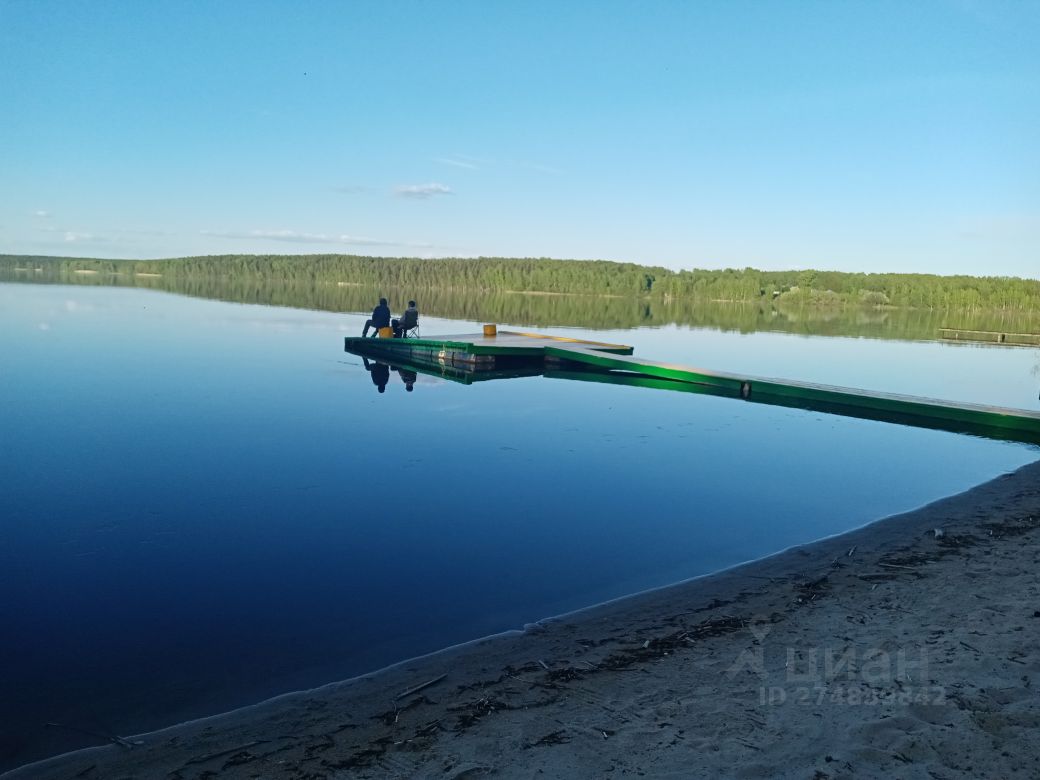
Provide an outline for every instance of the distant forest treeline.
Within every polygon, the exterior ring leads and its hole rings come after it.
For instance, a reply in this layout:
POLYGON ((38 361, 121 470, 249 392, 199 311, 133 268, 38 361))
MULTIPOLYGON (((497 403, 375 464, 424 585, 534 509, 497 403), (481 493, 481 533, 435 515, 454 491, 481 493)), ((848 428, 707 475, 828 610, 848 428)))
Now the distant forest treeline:
POLYGON ((368 313, 379 295, 387 295, 394 311, 399 311, 410 297, 418 299, 423 316, 478 322, 494 322, 532 328, 565 327, 600 329, 623 329, 674 325, 745 332, 770 331, 820 335, 862 336, 891 339, 935 339, 940 327, 1027 333, 1040 332, 1040 304, 1027 309, 972 309, 813 305, 808 296, 787 294, 737 302, 713 301, 699 296, 559 294, 524 293, 495 290, 472 291, 439 287, 372 285, 353 282, 258 275, 190 275, 137 270, 137 262, 65 260, 21 257, 0 256, 0 281, 22 281, 49 284, 136 287, 217 300, 328 311, 368 313))
POLYGON ((1001 277, 943 276, 920 274, 867 274, 809 270, 791 271, 761 271, 753 268, 716 270, 680 270, 605 261, 489 258, 461 259, 386 258, 348 255, 229 255, 157 260, 114 260, 0 255, 0 272, 27 274, 70 275, 82 272, 116 275, 158 274, 170 280, 253 280, 291 285, 354 284, 378 288, 496 292, 507 291, 709 300, 753 303, 780 301, 815 306, 850 306, 1007 311, 1040 310, 1040 280, 1001 277))

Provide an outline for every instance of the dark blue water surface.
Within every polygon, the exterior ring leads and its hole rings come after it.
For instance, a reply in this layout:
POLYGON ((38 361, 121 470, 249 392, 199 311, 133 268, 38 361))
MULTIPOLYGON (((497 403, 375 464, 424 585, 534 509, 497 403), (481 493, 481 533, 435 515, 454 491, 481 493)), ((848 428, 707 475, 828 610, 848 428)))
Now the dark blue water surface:
MULTIPOLYGON (((95 740, 44 723, 120 733, 138 732, 374 669, 391 662, 621 595, 726 567, 930 502, 1037 459, 1035 448, 703 396, 533 377, 465 386, 421 375, 410 393, 396 371, 381 395, 358 358, 342 352, 342 335, 358 332, 365 317, 229 304, 126 289, 0 285, 0 626, 0 769, 95 740)), ((938 345, 666 329, 585 335, 637 344, 637 354, 728 369, 1035 408, 1035 350, 949 348, 938 345)), ((424 334, 474 332, 476 324, 425 319, 424 334)))

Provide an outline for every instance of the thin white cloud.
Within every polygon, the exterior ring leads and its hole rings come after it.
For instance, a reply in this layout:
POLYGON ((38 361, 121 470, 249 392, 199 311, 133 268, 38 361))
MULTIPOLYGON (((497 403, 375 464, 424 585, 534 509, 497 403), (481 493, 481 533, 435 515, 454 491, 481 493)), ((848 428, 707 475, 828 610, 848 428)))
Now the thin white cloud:
POLYGON ((148 238, 162 238, 176 236, 175 232, 145 229, 125 228, 108 228, 102 227, 100 232, 90 232, 79 227, 69 228, 47 223, 37 226, 36 231, 48 235, 47 244, 59 241, 66 244, 79 243, 105 243, 113 246, 118 244, 137 243, 148 238))
POLYGON ((558 175, 564 173, 561 169, 543 163, 520 159, 510 158, 504 158, 497 161, 484 158, 480 158, 458 153, 454 153, 449 155, 432 158, 433 162, 440 164, 471 170, 477 170, 494 166, 501 166, 512 167, 530 170, 552 175, 558 175))
POLYGON ((477 164, 463 159, 459 159, 451 157, 441 157, 437 158, 433 158, 433 161, 442 164, 465 169, 473 170, 477 170, 478 168, 477 164))
POLYGON ((426 184, 400 185, 396 187, 394 192, 396 196, 400 197, 416 199, 428 199, 435 196, 442 195, 450 195, 454 194, 451 188, 446 185, 434 182, 426 184))
POLYGON ((72 231, 64 231, 63 240, 70 243, 79 242, 102 241, 107 240, 101 237, 89 233, 72 231))
POLYGON ((201 231, 201 235, 212 237, 244 240, 251 239, 270 240, 289 243, 329 244, 359 246, 407 246, 429 248, 430 244, 383 240, 346 234, 340 234, 336 235, 300 232, 291 230, 254 230, 252 231, 201 231))
POLYGON ((137 236, 160 237, 167 237, 176 235, 174 232, 162 230, 148 229, 124 228, 116 228, 113 232, 123 235, 137 236))
POLYGON ((37 210, 33 212, 33 216, 37 218, 46 219, 51 217, 51 212, 40 209, 42 210, 37 210))

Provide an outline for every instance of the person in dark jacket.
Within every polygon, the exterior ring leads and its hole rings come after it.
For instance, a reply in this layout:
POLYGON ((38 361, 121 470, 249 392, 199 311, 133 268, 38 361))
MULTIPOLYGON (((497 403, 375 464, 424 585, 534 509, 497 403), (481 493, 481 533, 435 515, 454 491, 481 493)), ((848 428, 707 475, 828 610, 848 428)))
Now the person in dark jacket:
POLYGON ((373 310, 371 318, 366 321, 363 330, 362 337, 367 337, 369 328, 374 328, 377 335, 380 328, 390 327, 391 323, 391 312, 386 298, 380 298, 379 303, 373 310))
POLYGON ((401 338, 407 331, 418 326, 418 312, 415 300, 410 300, 407 308, 399 319, 392 320, 393 334, 395 338, 401 338))

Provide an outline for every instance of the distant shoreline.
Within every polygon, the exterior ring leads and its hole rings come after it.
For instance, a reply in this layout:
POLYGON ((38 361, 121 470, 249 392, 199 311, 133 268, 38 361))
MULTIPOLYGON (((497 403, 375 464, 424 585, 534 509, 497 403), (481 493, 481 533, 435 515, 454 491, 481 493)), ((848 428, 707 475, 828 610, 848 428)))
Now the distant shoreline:
POLYGON ((1035 574, 1040 548, 1040 461, 960 494, 834 537, 705 577, 646 592, 392 666, 375 673, 136 737, 145 743, 130 750, 112 745, 66 754, 7 773, 7 779, 164 775, 180 770, 219 771, 222 777, 291 777, 307 771, 349 771, 358 777, 421 776, 452 770, 452 778, 486 773, 600 776, 612 768, 659 774, 697 771, 696 776, 805 776, 837 770, 846 775, 926 777, 924 766, 952 777, 977 776, 980 765, 995 777, 1033 771, 1040 754, 1034 731, 1040 703, 1031 687, 1040 677, 1040 595, 1035 574))
POLYGON ((230 283, 256 282, 356 284, 368 286, 553 295, 598 295, 771 304, 775 302, 828 309, 849 308, 872 310, 891 308, 954 309, 1011 313, 1040 313, 1040 279, 896 273, 855 273, 808 269, 765 271, 753 268, 679 270, 614 261, 491 257, 430 259, 349 255, 223 255, 146 260, 54 257, 0 254, 0 272, 15 272, 33 265, 55 276, 71 274, 130 274, 140 276, 167 276, 183 280, 224 280, 230 283))
POLYGON ((387 284, 359 281, 332 271, 317 277, 283 277, 267 274, 189 276, 136 265, 100 266, 96 274, 76 274, 75 268, 52 264, 44 271, 29 273, 6 267, 0 255, 0 282, 131 287, 164 291, 199 298, 344 313, 368 313, 380 295, 389 297, 392 308, 409 299, 417 299, 423 316, 475 322, 494 322, 534 328, 567 327, 612 330, 673 325, 745 332, 766 331, 813 335, 928 341, 941 340, 943 328, 983 332, 1040 334, 1040 296, 1035 308, 1021 310, 909 307, 905 306, 820 303, 797 297, 779 296, 775 299, 743 300, 724 295, 686 296, 664 292, 624 294, 608 291, 524 290, 512 285, 496 289, 467 289, 433 277, 420 279, 421 285, 398 280, 387 284))

